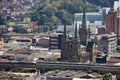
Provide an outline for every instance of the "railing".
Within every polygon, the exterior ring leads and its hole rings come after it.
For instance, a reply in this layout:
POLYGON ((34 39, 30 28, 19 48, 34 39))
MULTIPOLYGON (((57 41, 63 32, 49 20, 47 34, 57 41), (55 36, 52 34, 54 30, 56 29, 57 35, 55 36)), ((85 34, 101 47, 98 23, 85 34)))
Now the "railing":
POLYGON ((31 63, 17 62, 0 62, 0 68, 14 68, 18 67, 27 68, 36 68, 41 69, 39 68, 52 69, 63 69, 78 70, 89 70, 104 71, 115 72, 120 73, 120 65, 116 65, 104 64, 83 64, 79 63, 65 62, 43 62, 31 63))

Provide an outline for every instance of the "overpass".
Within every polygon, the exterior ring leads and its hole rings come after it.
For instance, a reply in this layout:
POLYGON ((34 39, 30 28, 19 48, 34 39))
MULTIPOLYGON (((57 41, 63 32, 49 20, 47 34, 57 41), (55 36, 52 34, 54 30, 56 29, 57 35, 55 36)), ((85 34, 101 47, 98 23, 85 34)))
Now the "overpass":
POLYGON ((43 68, 48 69, 61 69, 76 70, 91 70, 104 72, 119 73, 120 73, 120 65, 116 65, 106 64, 83 64, 79 63, 67 62, 44 62, 30 63, 16 62, 0 62, 0 68, 20 68, 18 67, 23 68, 35 68, 39 69, 43 68))
POLYGON ((26 33, 22 34, 18 33, 10 33, 6 34, 3 34, 3 36, 29 36, 27 37, 34 36, 47 36, 49 34, 43 33, 26 33))
POLYGON ((39 36, 43 34, 38 34, 28 33, 24 34, 14 33, 9 33, 7 34, 2 34, 5 36, 29 36, 27 37, 32 36, 39 36))
POLYGON ((36 63, 29 63, 17 62, 0 62, 0 68, 36 68, 36 63))

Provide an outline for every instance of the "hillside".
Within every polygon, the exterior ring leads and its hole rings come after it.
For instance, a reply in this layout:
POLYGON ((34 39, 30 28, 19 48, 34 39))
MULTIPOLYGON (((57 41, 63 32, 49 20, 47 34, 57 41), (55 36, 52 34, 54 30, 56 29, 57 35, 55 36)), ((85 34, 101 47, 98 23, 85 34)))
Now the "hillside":
MULTIPOLYGON (((36 4, 32 9, 32 15, 31 17, 32 21, 37 21, 38 23, 38 25, 44 25, 49 26, 50 29, 55 28, 55 26, 62 24, 65 24, 69 25, 73 23, 73 17, 74 13, 78 13, 83 11, 82 10, 84 5, 82 1, 83 0, 41 0, 41 3, 36 4)), ((106 7, 110 6, 113 0, 87 0, 86 4, 87 6, 86 10, 88 11, 86 12, 97 11, 98 11, 99 7, 106 7)))
MULTIPOLYGON (((28 22, 29 20, 38 22, 38 25, 40 26, 44 26, 44 29, 43 31, 52 30, 58 25, 64 24, 69 25, 73 24, 74 19, 74 15, 75 13, 79 13, 83 11, 83 5, 84 7, 83 0, 33 0, 34 4, 33 2, 34 6, 27 11, 25 11, 29 13, 24 14, 26 15, 22 14, 16 16, 12 16, 8 14, 10 13, 7 14, 8 11, 15 13, 17 9, 17 11, 24 12, 25 7, 31 5, 32 5, 32 1, 31 4, 29 1, 25 0, 24 1, 24 3, 18 1, 19 4, 16 4, 12 2, 9 0, 0 0, 0 10, 3 10, 0 13, 0 25, 5 25, 3 24, 10 25, 9 23, 12 22, 20 22, 24 21, 24 20, 29 18, 28 22), (4 5, 5 4, 7 5, 4 5), (5 9, 7 10, 4 10, 5 9)), ((89 12, 94 11, 94 12, 99 10, 100 7, 108 7, 112 6, 112 4, 114 0, 86 0, 86 11, 89 12)), ((43 27, 40 27, 41 28, 40 32, 41 30, 42 32, 43 27)))

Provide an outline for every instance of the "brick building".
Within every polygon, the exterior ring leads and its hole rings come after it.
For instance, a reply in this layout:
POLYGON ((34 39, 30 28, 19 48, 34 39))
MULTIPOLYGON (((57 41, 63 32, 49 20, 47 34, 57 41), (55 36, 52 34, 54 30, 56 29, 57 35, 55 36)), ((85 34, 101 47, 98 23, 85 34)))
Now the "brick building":
POLYGON ((106 33, 105 28, 106 27, 99 27, 98 30, 98 34, 105 34, 106 33))
POLYGON ((116 36, 119 37, 120 37, 120 11, 118 10, 114 11, 110 10, 112 11, 109 11, 106 17, 106 33, 109 34, 112 32, 113 32, 118 35, 116 36))

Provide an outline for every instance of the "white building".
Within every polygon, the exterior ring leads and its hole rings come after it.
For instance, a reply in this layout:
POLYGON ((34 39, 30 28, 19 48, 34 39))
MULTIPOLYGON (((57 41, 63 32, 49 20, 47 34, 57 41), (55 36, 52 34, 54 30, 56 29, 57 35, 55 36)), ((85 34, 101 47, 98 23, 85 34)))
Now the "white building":
MULTIPOLYGON (((116 52, 117 42, 117 38, 116 34, 112 33, 111 34, 107 34, 101 35, 101 38, 96 38, 99 39, 98 42, 98 50, 102 51, 106 54, 109 55, 111 53, 115 53, 116 52)), ((97 35, 97 37, 98 37, 98 36, 97 35)))
MULTIPOLYGON (((97 27, 99 27, 103 25, 105 21, 105 17, 108 12, 110 9, 110 8, 105 7, 103 8, 98 12, 87 12, 86 15, 87 22, 86 22, 88 27, 90 27, 90 32, 94 34, 97 34, 97 27)), ((77 23, 77 26, 81 26, 82 22, 83 17, 82 19, 83 15, 83 13, 77 13, 75 14, 74 15, 74 23, 78 22, 77 23)))
MULTIPOLYGON (((103 18, 102 13, 98 12, 88 12, 90 13, 86 13, 87 21, 87 25, 88 27, 90 23, 93 23, 97 26, 102 25, 102 22, 103 18)), ((76 13, 74 17, 75 21, 76 23, 77 21, 77 25, 80 26, 81 26, 82 22, 83 17, 82 19, 83 15, 83 13, 76 13)))
MULTIPOLYGON (((72 25, 67 25, 66 27, 66 31, 69 32, 74 32, 74 26, 72 25)), ((64 25, 59 25, 57 31, 60 32, 64 32, 64 25)))
POLYGON ((114 8, 116 11, 119 7, 120 9, 120 0, 116 1, 114 1, 114 8))

